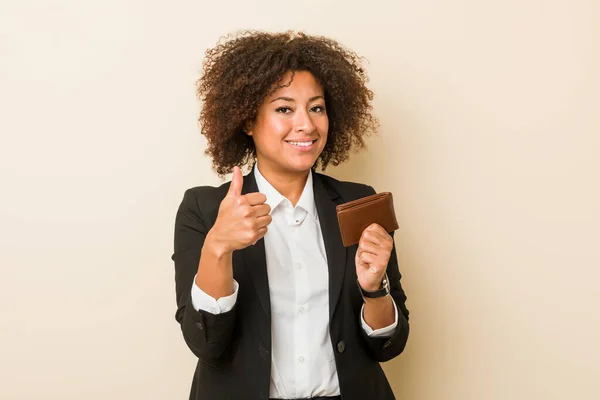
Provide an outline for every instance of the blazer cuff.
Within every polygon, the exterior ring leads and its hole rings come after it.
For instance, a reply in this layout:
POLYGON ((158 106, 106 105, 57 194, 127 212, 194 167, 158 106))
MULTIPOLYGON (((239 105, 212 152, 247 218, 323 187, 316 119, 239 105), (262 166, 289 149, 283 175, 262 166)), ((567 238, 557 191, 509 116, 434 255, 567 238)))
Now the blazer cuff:
POLYGON ((217 300, 203 291, 196 285, 195 280, 196 276, 195 275, 191 291, 191 297, 193 308, 198 311, 205 311, 215 315, 227 312, 232 310, 236 303, 238 294, 239 284, 235 279, 233 280, 234 290, 233 294, 225 297, 222 297, 217 300))

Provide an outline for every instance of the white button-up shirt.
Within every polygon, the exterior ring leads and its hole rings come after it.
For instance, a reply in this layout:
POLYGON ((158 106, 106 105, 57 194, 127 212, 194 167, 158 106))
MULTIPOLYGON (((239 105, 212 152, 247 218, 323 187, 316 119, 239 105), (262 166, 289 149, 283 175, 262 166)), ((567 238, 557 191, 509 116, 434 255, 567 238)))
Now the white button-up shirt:
MULTIPOLYGON (((298 203, 295 207, 262 176, 256 164, 254 171, 259 192, 265 194, 271 210, 272 221, 264 238, 271 309, 271 323, 272 351, 270 397, 284 399, 339 395, 340 391, 331 339, 329 333, 329 278, 326 254, 314 198, 312 172, 310 173, 298 203)), ((194 284, 192 288, 192 302, 195 308, 217 314, 231 310, 236 303, 239 284, 234 280, 234 294, 217 300, 206 294, 194 284)), ((376 330, 371 329, 365 322, 361 314, 361 324, 368 336, 391 337, 397 325, 398 315, 395 308, 396 319, 392 325, 376 330)))

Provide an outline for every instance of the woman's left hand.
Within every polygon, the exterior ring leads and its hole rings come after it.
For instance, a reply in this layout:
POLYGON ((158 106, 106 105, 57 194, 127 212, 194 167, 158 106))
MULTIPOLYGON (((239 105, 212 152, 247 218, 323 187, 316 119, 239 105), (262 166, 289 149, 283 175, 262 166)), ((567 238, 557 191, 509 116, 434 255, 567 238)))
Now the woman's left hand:
POLYGON ((379 224, 370 224, 363 232, 359 241, 358 248, 355 259, 356 271, 358 281, 362 289, 366 291, 375 291, 381 288, 381 284, 386 272, 387 267, 393 247, 393 239, 379 224))

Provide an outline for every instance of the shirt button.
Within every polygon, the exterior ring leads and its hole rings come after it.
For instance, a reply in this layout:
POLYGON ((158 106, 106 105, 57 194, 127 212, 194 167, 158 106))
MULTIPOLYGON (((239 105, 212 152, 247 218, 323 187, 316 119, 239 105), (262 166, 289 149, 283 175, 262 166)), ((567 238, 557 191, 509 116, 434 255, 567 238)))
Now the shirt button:
POLYGON ((304 314, 304 306, 303 308, 302 306, 298 308, 298 312, 302 314, 303 312, 304 314))
POLYGON ((299 263, 296 263, 295 266, 297 269, 301 269, 302 267, 303 266, 299 263))
POLYGON ((337 349, 339 353, 343 353, 345 350, 345 342, 343 341, 339 341, 337 345, 337 349))
POLYGON ((302 357, 299 357, 298 361, 301 363, 304 363, 304 359, 305 361, 304 357, 300 356, 302 357))

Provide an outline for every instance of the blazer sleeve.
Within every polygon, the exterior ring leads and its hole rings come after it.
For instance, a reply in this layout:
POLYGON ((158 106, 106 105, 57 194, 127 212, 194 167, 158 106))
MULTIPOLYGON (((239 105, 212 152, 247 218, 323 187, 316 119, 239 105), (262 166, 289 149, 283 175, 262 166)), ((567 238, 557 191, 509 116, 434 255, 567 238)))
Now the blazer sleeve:
MULTIPOLYGON (((373 358, 380 362, 388 361, 401 354, 405 347, 409 333, 409 312, 406 306, 406 296, 401 284, 401 275, 399 270, 395 245, 394 243, 387 269, 387 273, 390 284, 390 294, 398 310, 398 323, 395 331, 392 337, 388 338, 374 337, 369 337, 367 333, 361 328, 360 330, 373 358)), ((374 189, 370 187, 372 194, 376 193, 374 189)), ((394 235, 392 232, 392 239, 394 235)))
POLYGON ((184 339, 189 348, 196 356, 205 361, 215 360, 223 356, 229 345, 234 328, 236 307, 227 312, 215 315, 203 310, 197 310, 192 306, 191 292, 194 279, 197 272, 203 245, 207 234, 210 228, 206 222, 199 205, 203 194, 207 194, 205 190, 211 188, 194 188, 186 191, 176 215, 174 237, 174 253, 172 257, 175 267, 175 276, 177 308, 175 318, 180 324, 184 339))

